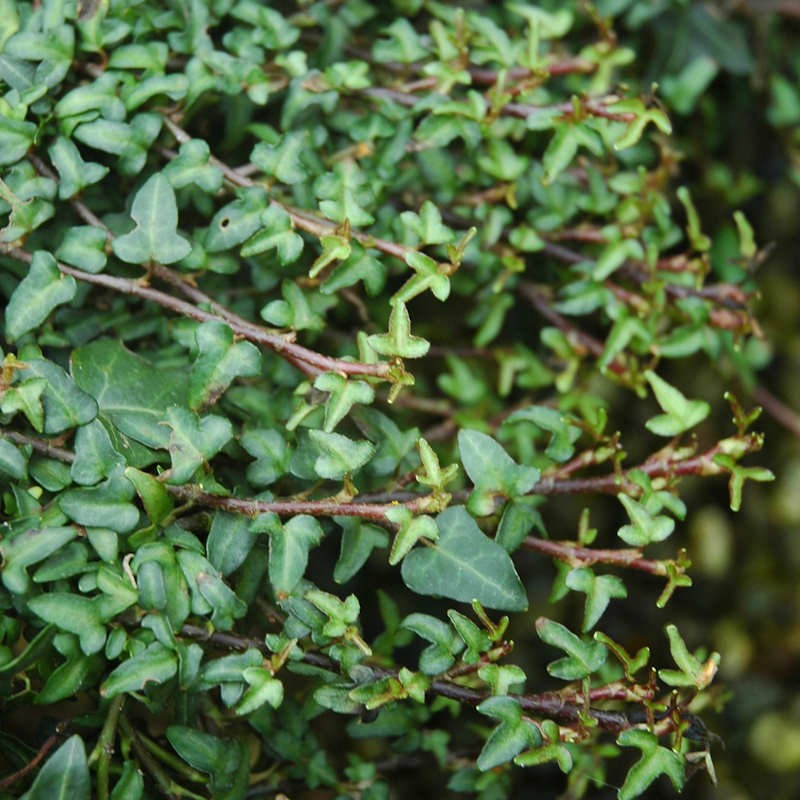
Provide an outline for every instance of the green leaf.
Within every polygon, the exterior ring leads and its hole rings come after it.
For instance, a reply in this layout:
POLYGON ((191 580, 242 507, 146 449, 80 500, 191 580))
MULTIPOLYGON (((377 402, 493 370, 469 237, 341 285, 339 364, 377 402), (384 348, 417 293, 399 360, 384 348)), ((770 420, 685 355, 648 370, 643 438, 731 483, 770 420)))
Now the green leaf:
POLYGON ((421 358, 428 352, 430 344, 427 340, 414 336, 410 332, 410 317, 405 304, 401 302, 395 302, 392 307, 387 334, 374 334, 369 336, 367 342, 374 351, 381 355, 403 358, 421 358))
POLYGON ((676 626, 671 623, 665 627, 670 643, 670 651, 679 671, 673 670, 659 670, 659 677, 670 686, 691 686, 701 691, 711 683, 716 674, 720 658, 720 654, 715 652, 703 663, 689 651, 676 626))
POLYGON ((287 471, 289 454, 286 441, 277 430, 269 429, 247 430, 242 436, 240 442, 245 451, 257 460, 247 466, 246 478, 252 483, 258 486, 265 486, 271 484, 287 471))
POLYGON ((320 542, 323 536, 322 528, 316 519, 308 515, 298 515, 290 519, 284 524, 279 523, 270 529, 269 568, 269 577, 274 593, 279 599, 290 594, 303 576, 307 567, 309 551, 320 542))
POLYGON ((375 451, 374 445, 370 442, 363 440, 355 441, 340 434, 310 429, 309 434, 312 441, 320 453, 314 463, 314 470, 319 477, 327 479, 339 479, 363 467, 370 459, 375 451))
POLYGON ((162 173, 169 181, 173 188, 180 189, 192 185, 209 194, 216 194, 222 186, 223 177, 221 169, 209 162, 210 150, 208 143, 201 139, 191 139, 181 144, 179 154, 165 166, 162 173))
POLYGON ((242 672, 242 676, 249 686, 236 706, 234 711, 240 716, 250 714, 265 704, 269 705, 273 708, 277 708, 282 704, 284 693, 281 681, 273 677, 269 669, 261 667, 249 667, 242 672))
POLYGON ((125 533, 134 529, 139 522, 139 510, 130 502, 135 494, 134 485, 123 476, 121 468, 117 468, 107 480, 95 486, 68 490, 60 495, 57 500, 59 508, 71 519, 81 525, 109 528, 120 533, 125 533))
POLYGON ((325 404, 324 431, 331 432, 347 415, 355 404, 371 404, 375 397, 373 389, 365 381, 349 379, 345 376, 330 371, 317 376, 313 387, 329 394, 325 404))
POLYGON ((410 63, 427 57, 428 51, 423 47, 420 36, 407 19, 399 18, 382 30, 387 38, 378 39, 373 45, 372 50, 373 57, 377 62, 382 63, 397 61, 403 63, 410 63))
POLYGON ((27 459, 17 447, 5 438, 0 437, 0 472, 7 475, 16 480, 21 480, 27 475, 27 459))
POLYGON ((35 123, 14 119, 4 114, 0 114, 0 166, 12 165, 23 158, 33 143, 37 128, 35 123))
POLYGON ((109 339, 101 339, 73 350, 71 362, 72 373, 78 386, 96 399, 101 411, 101 415, 123 434, 150 447, 167 448, 170 436, 169 428, 163 424, 167 406, 174 404, 184 405, 186 397, 186 376, 181 370, 160 369, 125 348, 121 342, 109 339))
POLYGON ((42 395, 47 386, 47 381, 42 378, 32 378, 20 382, 8 388, 2 396, 0 407, 1 413, 12 415, 19 411, 23 413, 33 428, 39 433, 43 433, 44 419, 44 410, 42 402, 42 395))
POLYGON ((184 408, 177 406, 170 406, 166 411, 166 424, 171 430, 168 447, 172 465, 168 482, 178 484, 187 482, 198 468, 216 455, 233 436, 233 426, 226 417, 211 415, 200 417, 184 408))
POLYGON ((485 607, 511 611, 525 610, 528 605, 527 596, 510 558, 503 548, 484 535, 463 506, 453 506, 435 517, 440 537, 428 547, 417 548, 406 556, 402 565, 402 577, 407 586, 417 594, 440 596, 464 602, 476 599, 485 607))
POLYGON ((24 365, 19 374, 22 379, 39 378, 46 380, 46 386, 41 396, 44 413, 44 434, 56 434, 89 423, 96 417, 98 409, 97 403, 90 395, 80 390, 63 369, 51 361, 40 358, 26 356, 23 361, 24 365))
POLYGON ((7 338, 12 341, 37 328, 57 306, 69 302, 75 297, 77 286, 75 279, 70 276, 62 275, 53 256, 44 251, 37 251, 34 255, 27 275, 17 286, 8 302, 5 312, 5 328, 7 338))
POLYGON ((545 406, 534 405, 515 411, 504 420, 504 424, 510 424, 520 421, 532 422, 536 427, 550 433, 551 437, 545 450, 545 454, 556 461, 561 462, 567 461, 574 453, 574 444, 581 435, 581 429, 575 425, 571 424, 568 418, 556 409, 545 406))
POLYGON ((390 303, 395 304, 404 304, 426 290, 430 290, 438 300, 442 301, 446 300, 450 293, 450 279, 449 275, 450 265, 437 263, 434 259, 420 252, 412 251, 406 254, 405 261, 416 272, 392 297, 390 303))
POLYGON ((621 526, 617 535, 628 544, 638 547, 643 547, 651 543, 665 540, 672 534, 675 524, 673 519, 664 515, 654 515, 641 503, 624 494, 620 494, 619 499, 625 508, 631 521, 630 525, 621 526))
POLYGON ((589 568, 572 569, 567 575, 565 581, 569 588, 586 594, 582 631, 586 633, 594 627, 602 616, 611 600, 615 598, 627 598, 627 590, 622 580, 618 576, 604 575, 598 576, 589 568))
POLYGON ((120 694, 140 691, 149 683, 160 684, 170 679, 177 673, 178 663, 176 654, 159 642, 153 642, 143 651, 122 663, 111 672, 100 688, 100 692, 103 697, 112 698, 120 694))
POLYGON ((58 552, 78 535, 77 529, 73 526, 54 527, 28 530, 12 538, 0 540, 0 557, 2 557, 3 567, 1 575, 3 584, 11 592, 22 595, 28 592, 31 584, 27 572, 28 567, 45 559, 52 554, 58 552))
POLYGON ((47 760, 38 773, 30 789, 20 796, 20 800, 90 800, 91 790, 89 769, 83 741, 79 735, 75 734, 67 739, 47 760))
POLYGON ((55 253, 56 257, 70 265, 94 274, 101 272, 107 263, 107 256, 106 252, 107 236, 103 229, 92 226, 75 226, 69 228, 65 233, 61 243, 55 253))
POLYGON ((62 630, 75 634, 79 638, 81 650, 87 655, 99 652, 105 643, 106 633, 97 603, 86 597, 64 592, 53 592, 32 598, 28 604, 30 610, 46 622, 50 623, 62 630))
POLYGON ((428 515, 415 515, 408 509, 399 505, 394 508, 390 508, 386 513, 386 518, 399 526, 392 545, 389 557, 389 564, 393 566, 401 562, 410 551, 420 538, 424 538, 433 541, 438 539, 439 533, 435 521, 428 515))
POLYGON ((304 244, 302 237, 293 231, 293 224, 287 212, 278 205, 271 205, 260 214, 260 227, 245 243, 241 249, 241 255, 246 258, 255 255, 274 250, 281 265, 287 265, 297 260, 303 250, 304 244))
POLYGON ((647 370, 644 374, 653 391, 660 406, 665 413, 649 419, 645 424, 647 428, 657 435, 672 437, 684 432, 697 425, 705 419, 710 412, 710 407, 707 402, 699 400, 689 400, 681 393, 651 370, 647 370))
POLYGON ((59 179, 58 197, 63 200, 71 198, 80 193, 83 189, 100 181, 108 174, 109 169, 101 164, 84 161, 78 149, 72 141, 64 137, 59 137, 48 149, 49 156, 59 174, 59 179))
POLYGON ((206 544, 207 556, 211 564, 218 569, 223 576, 231 574, 245 562, 259 536, 259 533, 250 530, 251 521, 245 516, 217 511, 213 517, 206 544))
POLYGON ((462 429, 458 436, 459 453, 466 472, 479 492, 499 492, 509 497, 517 497, 530 491, 540 478, 540 472, 535 468, 517 464, 508 454, 502 446, 491 437, 476 430, 462 429))
POLYGON ((123 474, 134 486, 137 493, 141 500, 147 515, 154 525, 160 525, 169 517, 174 507, 174 501, 165 488, 164 484, 148 473, 143 472, 132 467, 126 467, 123 474))
POLYGON ((130 760, 124 760, 121 775, 110 795, 110 800, 141 800, 144 796, 144 781, 142 772, 138 769, 137 762, 130 760))
POLYGON ((400 214, 400 219, 404 228, 414 233, 423 245, 442 244, 452 241, 454 234, 452 230, 443 224, 441 214, 437 206, 429 200, 425 200, 420 209, 419 215, 412 211, 405 211, 400 214))
POLYGON ((502 764, 507 763, 526 748, 540 746, 541 737, 535 727, 522 717, 522 709, 518 701, 508 697, 496 696, 483 701, 477 708, 478 712, 499 721, 497 726, 488 737, 476 762, 477 767, 484 772, 502 764))
POLYGON ((268 198, 265 190, 258 185, 237 190, 237 199, 229 203, 219 210, 210 223, 204 244, 209 253, 224 251, 242 243, 258 230, 262 223, 262 213, 268 208, 268 198))
POLYGON ((346 582, 359 572, 366 562, 375 547, 383 548, 387 546, 389 538, 387 532, 379 526, 363 522, 357 518, 349 517, 337 517, 335 522, 343 528, 339 556, 333 570, 333 577, 336 583, 341 584, 346 582))
POLYGON ((71 477, 77 483, 83 485, 93 485, 108 477, 118 468, 124 465, 124 459, 116 450, 106 429, 100 421, 96 419, 91 422, 78 428, 75 436, 74 445, 75 458, 70 468, 71 477))
POLYGON ((274 177, 280 182, 291 185, 307 180, 308 172, 302 163, 301 157, 305 149, 309 147, 307 131, 289 133, 282 137, 277 144, 271 145, 264 142, 258 142, 251 152, 250 161, 267 175, 274 177))
POLYGON ((323 330, 326 325, 325 316, 316 312, 330 305, 330 299, 313 295, 309 298, 294 281, 284 280, 281 289, 284 300, 274 300, 263 307, 260 313, 264 320, 274 325, 295 330, 323 330), (312 306, 312 300, 319 301, 313 303, 316 308, 312 306))
POLYGON ((135 229, 129 233, 112 240, 112 248, 116 256, 127 263, 143 264, 156 263, 169 264, 186 257, 191 250, 191 245, 187 240, 177 234, 178 214, 174 191, 168 179, 161 173, 155 173, 143 184, 134 197, 131 212, 132 217, 136 223, 135 229))
POLYGON ((649 731, 636 728, 629 728, 621 733, 617 739, 617 744, 621 746, 639 748, 642 753, 640 760, 629 769, 624 783, 618 793, 618 800, 631 800, 642 795, 651 784, 662 774, 667 775, 676 791, 681 791, 684 785, 685 778, 683 760, 679 754, 668 748, 659 745, 656 736, 649 731))
POLYGON ((485 630, 479 627, 467 617, 450 608, 447 613, 451 623, 466 646, 466 650, 460 659, 466 664, 477 664, 481 658, 492 646, 493 642, 485 630))
POLYGON ((607 648, 600 642, 582 640, 560 623, 541 617, 536 620, 536 631, 542 641, 565 652, 566 656, 547 665, 547 672, 554 677, 567 681, 582 680, 599 669, 606 662, 607 648))
POLYGON ((261 366, 261 357, 257 348, 248 341, 235 342, 233 332, 229 326, 221 322, 209 321, 199 326, 194 334, 199 352, 190 372, 188 392, 189 406, 194 410, 209 407, 215 403, 237 376, 258 376, 261 366))
POLYGON ((436 618, 426 614, 415 612, 402 619, 401 626, 413 632, 431 644, 420 653, 419 668, 425 675, 438 675, 443 673, 451 667, 455 661, 455 656, 464 648, 464 643, 451 626, 436 618))

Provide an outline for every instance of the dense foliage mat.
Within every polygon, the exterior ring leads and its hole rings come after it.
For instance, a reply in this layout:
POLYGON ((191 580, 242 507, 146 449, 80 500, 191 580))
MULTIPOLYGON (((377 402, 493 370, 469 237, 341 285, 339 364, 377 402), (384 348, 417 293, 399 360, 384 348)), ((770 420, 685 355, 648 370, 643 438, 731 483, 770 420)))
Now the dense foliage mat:
POLYGON ((90 798, 304 796, 374 800, 411 793, 510 797, 532 772, 576 798, 613 785, 620 799, 640 796, 657 781, 680 791, 692 771, 715 772, 704 712, 723 698, 714 682, 719 656, 671 624, 668 604, 675 591, 692 592, 691 563, 679 535, 688 509, 678 492, 685 477, 728 483, 730 508, 739 510, 746 483, 773 477, 749 457, 763 445, 753 412, 731 393, 694 397, 673 377, 682 361, 746 386, 765 357, 750 307, 760 254, 746 216, 734 209, 722 244, 709 238, 681 173, 669 109, 686 114, 718 71, 748 68, 725 57, 738 32, 693 10, 684 15, 718 50, 666 68, 663 97, 613 30, 614 14, 634 28, 659 11, 667 22, 687 4, 563 3, 448 4, 424 0, 260 3, 249 0, 0 2, 0 289, 6 297, 0 397, 0 473, 4 519, 0 533, 0 796, 90 798), (629 624, 643 606, 660 608, 657 627, 629 624), (733 419, 721 438, 708 423, 711 413, 733 419))

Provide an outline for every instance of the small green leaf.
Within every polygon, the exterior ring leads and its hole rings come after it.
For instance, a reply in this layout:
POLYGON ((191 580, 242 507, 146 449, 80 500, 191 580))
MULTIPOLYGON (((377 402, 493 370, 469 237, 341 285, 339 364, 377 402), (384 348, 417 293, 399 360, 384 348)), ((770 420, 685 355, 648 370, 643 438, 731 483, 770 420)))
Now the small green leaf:
POLYGON ((71 198, 87 187, 101 181, 109 172, 109 168, 97 163, 84 161, 78 149, 72 141, 64 137, 58 137, 54 143, 47 149, 50 157, 59 174, 59 198, 63 200, 71 198))
POLYGON ((479 492, 489 492, 496 491, 510 497, 517 497, 530 491, 540 478, 540 472, 535 468, 517 464, 508 454, 501 445, 491 437, 478 431, 463 428, 458 435, 459 453, 466 472, 479 492))
POLYGON ((624 494, 620 494, 619 499, 625 508, 631 521, 630 525, 621 526, 617 535, 628 544, 637 547, 643 547, 651 543, 666 540, 672 533, 676 524, 673 519, 664 515, 654 515, 649 512, 645 505, 624 494))
POLYGON ((198 355, 190 372, 188 395, 190 408, 196 410, 213 405, 237 376, 258 376, 261 366, 261 357, 257 348, 249 342, 235 342, 233 332, 229 326, 221 322, 209 321, 199 326, 195 334, 198 350, 198 355))
POLYGON ((119 466, 108 479, 95 486, 68 490, 60 495, 57 500, 59 508, 71 519, 81 525, 106 528, 122 533, 127 533, 135 528, 139 520, 139 510, 130 502, 135 494, 134 485, 122 474, 122 470, 119 466))
POLYGON ((177 234, 178 214, 174 190, 166 177, 161 173, 155 173, 143 184, 134 197, 131 213, 136 225, 133 231, 112 240, 112 248, 116 256, 127 263, 145 264, 154 263, 170 264, 187 256, 191 250, 191 245, 187 240, 177 234))
POLYGON ((631 800, 642 795, 653 782, 662 774, 667 775, 676 791, 681 791, 684 785, 685 777, 683 760, 679 754, 668 748, 660 746, 655 735, 649 731, 636 728, 629 728, 621 733, 617 739, 617 744, 621 746, 639 748, 642 753, 640 760, 630 768, 623 785, 618 792, 618 800, 631 800))
POLYGON ((389 564, 394 566, 404 559, 419 539, 424 538, 433 541, 438 540, 439 534, 435 521, 428 515, 414 515, 409 509, 399 506, 389 509, 386 513, 386 518, 399 526, 392 545, 389 557, 389 564))
POLYGON ((143 472, 132 467, 125 467, 124 475, 134 486, 138 495, 151 522, 155 525, 159 525, 168 518, 174 507, 174 501, 165 488, 164 484, 148 473, 143 472))
POLYGON ((305 246, 302 237, 294 232, 292 222, 287 212, 277 204, 268 206, 259 217, 260 225, 256 231, 245 243, 242 247, 240 253, 245 258, 275 249, 280 265, 287 265, 296 261, 305 246))
POLYGON ((582 640, 560 623, 541 617, 536 620, 536 631, 542 641, 565 652, 566 656, 547 665, 547 672, 554 677, 567 681, 582 680, 599 669, 605 663, 608 649, 600 642, 582 640))
POLYGON ((333 576, 335 582, 341 584, 347 582, 363 567, 375 547, 383 548, 387 546, 389 537, 384 529, 352 517, 337 517, 336 521, 343 529, 339 556, 334 567, 333 576))
POLYGON ((246 240, 258 230, 262 223, 261 218, 269 203, 266 192, 262 186, 252 186, 237 190, 237 198, 220 209, 210 222, 204 243, 209 254, 230 249, 246 240))
POLYGON ((275 178, 280 182, 291 185, 307 180, 307 169, 303 166, 301 158, 304 151, 308 146, 308 131, 289 133, 282 137, 276 145, 270 145, 265 142, 260 142, 254 147, 250 158, 251 162, 266 174, 275 178))
POLYGON ((397 301, 392 307, 387 334, 374 334, 369 336, 367 340, 370 347, 376 352, 381 355, 403 358, 421 358, 428 352, 430 344, 427 340, 412 335, 410 331, 410 317, 405 304, 397 301))
POLYGON ((325 404, 324 431, 331 432, 347 415, 355 404, 371 404, 374 399, 374 391, 365 381, 349 379, 337 373, 327 372, 318 376, 314 383, 314 388, 329 393, 325 404))
POLYGON ((435 518, 440 537, 428 547, 418 548, 408 554, 402 562, 402 577, 407 586, 417 594, 440 596, 464 602, 476 599, 485 607, 511 611, 525 610, 528 605, 527 596, 510 558, 503 548, 483 534, 463 506, 455 506, 445 510, 435 518))
POLYGON ((273 708, 278 708, 283 700, 283 685, 280 680, 273 677, 269 669, 262 667, 249 667, 242 672, 242 676, 248 684, 248 688, 235 708, 235 712, 239 715, 248 715, 265 704, 267 704, 273 708))
POLYGON ((314 463, 314 470, 320 478, 331 479, 338 479, 363 467, 370 459, 375 451, 374 445, 370 442, 363 440, 355 441, 345 436, 336 433, 317 430, 309 430, 309 436, 320 452, 314 463))
POLYGON ((288 468, 288 450, 286 441, 277 430, 269 429, 247 430, 242 436, 240 442, 245 451, 257 460, 247 466, 246 478, 257 486, 265 486, 272 483, 284 474, 288 468))
POLYGON ((58 552, 79 535, 75 526, 64 526, 28 530, 10 539, 0 540, 0 557, 2 557, 3 567, 1 575, 3 584, 11 592, 22 595, 30 590, 30 580, 27 573, 28 567, 45 559, 52 554, 58 552))
POLYGON ((171 457, 172 467, 169 479, 170 483, 178 484, 187 482, 201 465, 208 462, 233 437, 233 428, 231 422, 225 417, 214 415, 207 415, 201 418, 184 408, 177 406, 170 406, 166 412, 166 423, 171 430, 168 448, 171 457))
POLYGON ((585 633, 592 629, 602 616, 611 600, 615 598, 627 598, 627 590, 620 577, 608 575, 596 576, 590 568, 572 569, 565 578, 566 584, 569 588, 586 594, 586 598, 582 631, 585 633))
POLYGON ((647 370, 644 374, 653 391, 660 406, 665 413, 652 418, 645 423, 646 427, 657 435, 672 437, 684 432, 697 425, 705 419, 710 412, 710 407, 707 402, 699 400, 689 400, 674 387, 669 384, 651 370, 647 370))
POLYGON ((699 690, 705 689, 712 681, 716 673, 720 658, 719 653, 714 652, 705 662, 701 662, 688 649, 676 626, 671 623, 665 627, 670 643, 671 654, 680 671, 670 670, 659 670, 659 677, 670 686, 692 686, 699 690))
POLYGON ((160 684, 172 678, 177 672, 178 664, 176 654, 159 642, 153 642, 143 651, 122 663, 111 672, 100 688, 100 692, 103 697, 112 698, 120 694, 140 691, 149 683, 160 684))
POLYGON ((208 143, 201 139, 191 139, 181 144, 179 154, 164 167, 163 174, 175 189, 180 189, 192 185, 209 194, 216 194, 221 188, 223 179, 222 172, 218 166, 209 163, 210 151, 208 143))
POLYGON ((541 745, 541 737, 535 727, 522 717, 522 710, 518 701, 508 697, 496 696, 483 701, 477 708, 478 712, 499 721, 498 725, 490 734, 476 762, 478 768, 484 772, 498 766, 509 762, 526 748, 535 747, 541 745))
POLYGON ((70 265, 94 274, 101 272, 107 263, 107 256, 106 252, 107 236, 103 229, 89 225, 70 227, 65 233, 61 243, 55 253, 56 257, 70 265))
POLYGON ((17 286, 8 302, 5 312, 5 322, 6 336, 12 341, 37 328, 57 306, 69 302, 75 297, 77 286, 74 277, 62 275, 53 256, 44 251, 37 251, 34 255, 27 275, 17 286))
POLYGON ((27 459, 17 447, 5 438, 0 437, 0 473, 7 475, 16 480, 22 480, 27 475, 27 459))
POLYGON ((47 386, 47 381, 42 378, 33 378, 16 383, 8 388, 2 396, 0 407, 2 413, 11 415, 21 411, 37 433, 42 433, 44 424, 44 410, 42 402, 42 395, 47 386))
POLYGON ((463 641, 456 633, 451 626, 436 618, 422 613, 411 613, 400 623, 402 627, 412 631, 431 644, 420 653, 419 668, 425 675, 437 675, 443 673, 452 666, 455 661, 455 655, 463 649, 464 645, 463 641))
POLYGON ((279 523, 270 529, 269 568, 269 577, 274 593, 279 597, 289 595, 304 575, 307 565, 310 550, 320 542, 323 536, 322 528, 316 519, 307 515, 300 515, 291 518, 284 524, 279 523))
POLYGON ((413 232, 423 245, 442 244, 452 241, 454 237, 453 231, 443 224, 441 214, 436 205, 429 200, 425 200, 421 206, 419 215, 411 211, 405 211, 400 214, 400 219, 404 228, 413 232))
POLYGON ((406 254, 405 259, 407 264, 416 272, 392 297, 390 303, 395 304, 404 304, 426 290, 430 290, 437 299, 441 301, 446 300, 450 293, 450 279, 449 274, 450 266, 446 264, 440 265, 435 260, 420 252, 412 251, 406 254))

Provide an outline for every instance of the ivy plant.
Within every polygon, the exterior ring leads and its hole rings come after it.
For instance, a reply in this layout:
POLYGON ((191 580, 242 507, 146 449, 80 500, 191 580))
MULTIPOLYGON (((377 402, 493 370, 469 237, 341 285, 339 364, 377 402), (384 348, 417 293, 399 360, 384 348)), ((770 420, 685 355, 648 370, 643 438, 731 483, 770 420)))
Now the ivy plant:
MULTIPOLYGON (((677 180, 669 108, 687 109, 687 75, 665 83, 662 98, 635 68, 636 54, 613 35, 614 18, 631 4, 541 3, 339 2, 0 0, 0 290, 4 297, 0 383, 0 797, 136 800, 155 796, 388 798, 404 770, 427 764, 420 791, 502 798, 551 761, 572 798, 613 782, 621 799, 642 796, 657 779, 679 791, 695 764, 713 765, 702 710, 718 696, 713 681, 720 656, 690 647, 663 610, 660 626, 620 637, 612 621, 632 606, 664 607, 675 590, 691 591, 680 484, 685 476, 730 482, 731 508, 739 509, 747 481, 770 481, 771 472, 749 462, 763 441, 732 394, 735 426, 719 440, 705 425, 710 413, 727 414, 725 398, 688 396, 675 363, 734 364, 745 376, 759 365, 748 357, 755 287, 746 268, 722 283, 710 268, 709 239, 688 187, 677 180), (596 499, 611 496, 615 508, 591 528, 596 499)), ((758 258, 753 231, 737 212, 741 265, 758 258)))

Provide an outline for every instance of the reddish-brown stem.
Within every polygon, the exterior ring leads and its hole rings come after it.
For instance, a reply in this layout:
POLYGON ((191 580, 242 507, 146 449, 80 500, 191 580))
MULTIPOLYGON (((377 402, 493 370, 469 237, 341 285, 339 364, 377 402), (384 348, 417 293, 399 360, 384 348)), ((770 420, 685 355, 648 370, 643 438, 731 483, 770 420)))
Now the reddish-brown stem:
MULTIPOLYGON (((388 523, 387 512, 402 505, 395 500, 386 503, 346 502, 333 499, 313 500, 288 500, 262 501, 245 498, 227 497, 209 494, 198 490, 191 486, 167 486, 167 490, 176 497, 208 507, 215 508, 252 517, 271 512, 284 517, 305 514, 315 516, 353 516, 378 522, 388 523)), ((419 495, 401 504, 414 513, 422 513, 432 504, 433 498, 429 495, 419 495)))
POLYGON ((560 541, 546 540, 529 535, 523 542, 524 547, 550 556, 566 563, 573 567, 590 566, 597 563, 601 563, 633 569, 658 576, 667 576, 667 571, 665 564, 661 561, 643 558, 639 549, 632 548, 618 549, 596 549, 582 546, 570 541, 560 541))
POLYGON ((800 438, 800 415, 777 398, 763 386, 756 386, 753 392, 753 398, 773 419, 793 434, 795 437, 800 438))
MULTIPOLYGON (((286 336, 274 333, 245 320, 237 322, 229 317, 225 318, 136 281, 110 275, 88 273, 56 261, 61 272, 83 282, 107 288, 119 293, 138 297, 155 303, 169 310, 200 322, 213 321, 223 321, 231 327, 235 334, 266 347, 296 366, 307 374, 314 375, 321 371, 330 371, 350 375, 364 375, 386 379, 391 367, 386 361, 372 364, 346 361, 323 355, 290 341, 286 336)), ((29 264, 33 255, 18 248, 1 245, 0 252, 29 264)))
POLYGON ((31 760, 20 769, 4 778, 0 783, 0 789, 5 790, 11 787, 39 765, 48 753, 62 740, 66 727, 66 723, 59 723, 56 728, 56 731, 45 740, 31 760))

